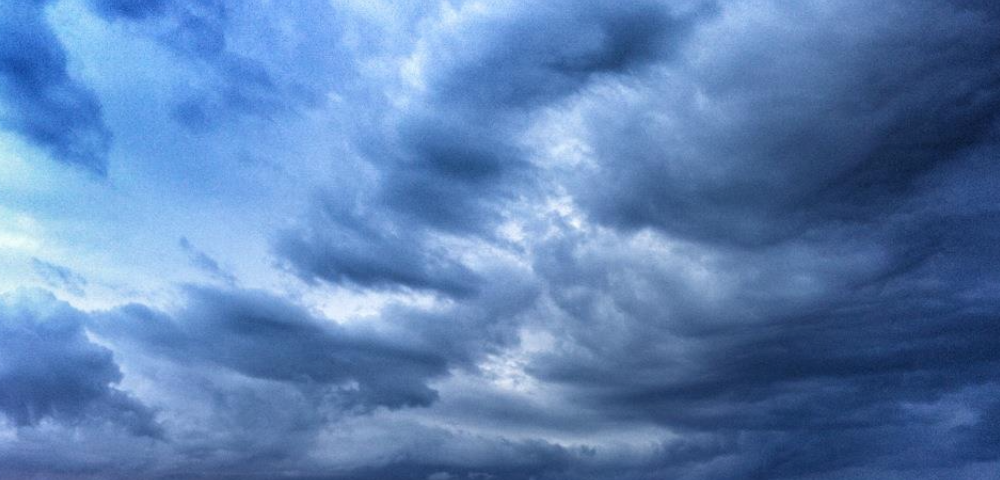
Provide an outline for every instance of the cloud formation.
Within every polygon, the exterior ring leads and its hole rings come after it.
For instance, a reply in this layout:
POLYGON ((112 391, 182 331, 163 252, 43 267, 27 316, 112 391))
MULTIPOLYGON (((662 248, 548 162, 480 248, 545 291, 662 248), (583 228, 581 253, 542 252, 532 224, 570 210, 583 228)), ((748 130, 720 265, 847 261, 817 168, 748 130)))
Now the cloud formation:
POLYGON ((533 168, 519 139, 531 111, 576 92, 595 76, 623 74, 639 70, 658 59, 669 58, 696 19, 707 14, 708 6, 677 13, 655 2, 640 2, 621 9, 611 9, 597 3, 564 3, 480 10, 470 6, 455 12, 444 12, 422 29, 400 80, 406 106, 384 105, 373 119, 371 113, 359 112, 358 119, 371 121, 356 140, 359 149, 376 171, 377 185, 362 195, 338 192, 326 193, 317 202, 319 212, 302 231, 287 232, 279 243, 277 252, 307 278, 320 278, 336 283, 347 281, 369 286, 398 286, 465 295, 476 279, 461 261, 444 253, 436 241, 441 234, 488 236, 502 219, 503 204, 531 194, 533 168))
POLYGON ((98 175, 104 175, 107 169, 107 157, 112 136, 102 118, 100 103, 92 91, 70 76, 67 67, 66 52, 46 22, 45 11, 48 1, 33 0, 24 2, 6 2, 0 9, 0 107, 0 127, 16 132, 47 151, 56 160, 84 168, 98 175))
POLYGON ((34 426, 47 419, 72 423, 104 420, 119 424, 135 435, 156 436, 160 434, 153 412, 131 396, 113 386, 122 380, 122 375, 109 350, 90 341, 85 333, 85 316, 45 292, 27 292, 14 296, 5 296, 0 304, 0 393, 0 412, 16 426, 34 426))
MULTIPOLYGON (((212 176, 224 184, 203 197, 148 201, 178 214, 141 220, 154 237, 182 223, 180 266, 158 257, 163 273, 196 265, 203 281, 157 295, 125 290, 108 304, 74 307, 45 293, 8 294, 0 305, 0 414, 0 476, 62 476, 68 478, 197 478, 623 480, 828 479, 990 479, 1000 468, 1000 302, 1000 204, 995 193, 1000 182, 1000 12, 991 1, 929 1, 524 2, 299 2, 251 9, 239 1, 87 1, 104 27, 125 25, 203 81, 161 118, 187 127, 177 138, 211 153, 259 146, 284 173, 231 170, 212 176), (275 219, 255 252, 233 226, 198 235, 201 209, 221 209, 220 218, 247 213, 216 199, 246 186, 231 178, 250 175, 281 184, 288 203, 255 203, 249 215, 275 219), (265 119, 269 130, 307 142, 285 153, 260 143, 275 137, 232 140, 246 119, 265 119), (266 250, 271 256, 258 263, 240 263, 266 250), (69 445, 67 431, 89 441, 69 445)), ((31 268, 57 291, 82 287, 83 276, 35 258, 31 268)), ((15 31, 60 53, 36 2, 15 31)), ((7 236, 0 241, 26 249, 50 245, 7 236)), ((93 288, 102 272, 85 272, 93 288)), ((204 169, 233 167, 206 161, 204 169)))
POLYGON ((580 108, 599 169, 585 181, 581 203, 600 221, 626 228, 657 227, 671 234, 707 241, 741 244, 769 244, 831 220, 849 221, 878 218, 896 208, 916 177, 976 146, 994 128, 1000 92, 996 83, 998 65, 992 59, 1000 46, 993 32, 998 18, 983 11, 934 2, 903 6, 890 2, 875 6, 862 2, 848 2, 837 6, 750 10, 747 5, 705 30, 697 40, 715 47, 644 78, 635 78, 581 102, 580 108), (859 10, 868 11, 868 21, 849 21, 859 10))
POLYGON ((404 345, 347 331, 332 324, 323 324, 300 308, 270 296, 248 292, 230 292, 192 288, 186 308, 172 317, 136 304, 113 311, 99 322, 98 333, 130 343, 142 351, 159 354, 176 361, 199 362, 227 369, 252 378, 291 383, 304 387, 337 387, 326 394, 334 397, 343 394, 345 403, 367 407, 383 406, 394 408, 410 405, 424 405, 434 400, 434 392, 426 386, 427 379, 444 374, 445 361, 434 353, 412 349, 404 345))

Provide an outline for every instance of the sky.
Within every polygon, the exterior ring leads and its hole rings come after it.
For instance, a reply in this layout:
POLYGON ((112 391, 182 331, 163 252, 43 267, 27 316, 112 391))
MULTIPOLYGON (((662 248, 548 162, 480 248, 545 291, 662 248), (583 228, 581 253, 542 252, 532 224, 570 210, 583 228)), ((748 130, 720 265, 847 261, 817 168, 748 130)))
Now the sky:
POLYGON ((619 480, 1000 480, 1000 3, 988 0, 0 0, 0 479, 619 480))

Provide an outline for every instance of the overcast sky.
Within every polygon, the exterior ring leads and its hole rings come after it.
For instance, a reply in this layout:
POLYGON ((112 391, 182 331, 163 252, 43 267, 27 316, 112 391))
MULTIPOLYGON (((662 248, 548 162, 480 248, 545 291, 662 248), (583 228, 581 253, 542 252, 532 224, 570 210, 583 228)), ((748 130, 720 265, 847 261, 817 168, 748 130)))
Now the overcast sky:
POLYGON ((1000 2, 988 0, 0 0, 0 479, 703 480, 749 479, 994 480, 1000 477, 1000 2))

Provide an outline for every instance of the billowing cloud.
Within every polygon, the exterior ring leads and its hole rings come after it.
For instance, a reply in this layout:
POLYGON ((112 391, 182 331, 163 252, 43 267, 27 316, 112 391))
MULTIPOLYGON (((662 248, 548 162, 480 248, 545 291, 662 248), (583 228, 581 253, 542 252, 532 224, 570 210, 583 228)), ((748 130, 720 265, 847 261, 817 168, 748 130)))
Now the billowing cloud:
POLYGON ((160 434, 153 412, 131 396, 114 387, 123 377, 110 351, 90 341, 84 331, 86 316, 43 292, 25 292, 12 296, 5 296, 0 304, 0 397, 0 412, 16 426, 33 426, 50 419, 60 422, 74 423, 103 420, 119 424, 135 435, 155 436, 160 434))
MULTIPOLYGON (((503 204, 531 194, 532 168, 519 138, 532 111, 576 92, 594 78, 640 71, 654 61, 670 57, 695 21, 711 12, 708 6, 677 12, 653 2, 641 2, 618 10, 587 2, 580 4, 563 3, 559 5, 499 5, 495 10, 464 6, 457 11, 445 11, 419 31, 416 46, 401 73, 400 85, 407 100, 404 108, 386 104, 356 140, 359 149, 377 172, 377 185, 364 195, 328 193, 318 201, 320 211, 305 228, 284 234, 277 251, 306 277, 376 286, 396 285, 462 295, 476 280, 458 258, 442 253, 435 239, 441 234, 486 235, 502 220, 503 204)), ((370 112, 359 112, 359 121, 372 117, 370 112)))
POLYGON ((110 338, 136 344, 135 348, 162 355, 172 361, 198 362, 231 370, 248 377, 295 384, 307 388, 334 387, 324 394, 333 396, 343 395, 345 403, 365 407, 384 406, 394 408, 410 405, 425 405, 434 400, 434 392, 425 384, 429 379, 445 373, 446 360, 432 351, 417 350, 387 340, 347 331, 330 322, 322 323, 300 308, 266 295, 251 293, 231 293, 196 288, 190 292, 190 303, 174 317, 137 305, 131 305, 111 312, 100 320, 97 332, 110 338))
POLYGON ((578 199, 599 221, 625 228, 655 227, 673 234, 706 241, 746 245, 772 243, 826 222, 877 218, 899 207, 899 200, 921 174, 963 153, 994 132, 999 95, 997 62, 991 61, 1000 45, 995 14, 940 2, 921 2, 904 6, 889 2, 874 6, 864 2, 848 2, 833 6, 805 5, 795 8, 734 4, 716 24, 702 30, 692 44, 712 46, 708 50, 696 47, 682 59, 654 73, 610 84, 579 102, 587 143, 593 150, 597 168, 583 181, 578 199), (870 13, 866 21, 851 21, 861 9, 870 13))
MULTIPOLYGON (((169 240, 172 254, 147 262, 165 275, 197 267, 222 285, 185 285, 155 294, 125 287, 119 267, 138 260, 69 241, 88 219, 54 226, 23 214, 17 235, 0 239, 37 257, 28 268, 61 295, 91 280, 77 308, 46 294, 8 295, 0 312, 0 456, 0 476, 90 478, 219 478, 639 480, 809 479, 990 479, 1000 468, 997 394, 1000 390, 1000 204, 995 193, 1000 182, 1000 12, 990 1, 946 1, 506 2, 299 2, 261 5, 259 13, 243 2, 91 0, 92 22, 164 54, 192 79, 191 89, 167 95, 172 110, 140 121, 181 122, 186 129, 162 130, 207 159, 185 176, 211 175, 211 191, 157 200, 122 176, 122 206, 139 199, 155 206, 132 227, 169 240), (282 169, 243 171, 211 155, 256 148, 282 169), (233 178, 251 176, 290 198, 233 207, 251 188, 233 178), (79 254, 80 274, 37 259, 79 254), (266 218, 267 231, 242 232, 245 216, 266 218), (235 124, 267 125, 268 134, 250 138, 235 124), (204 225, 206 208, 232 224, 204 225), (285 150, 267 143, 286 136, 300 143, 285 150)), ((36 2, 16 31, 60 52, 36 2)), ((12 196, 10 210, 30 212, 39 201, 27 189, 12 196)), ((129 213, 92 207, 102 221, 129 213)))
POLYGON ((414 289, 428 289, 459 296, 469 295, 478 288, 479 279, 473 271, 447 254, 446 247, 432 244, 422 233, 406 229, 362 205, 343 207, 340 200, 318 201, 313 214, 305 225, 282 236, 275 249, 301 277, 311 281, 320 279, 336 283, 388 289, 403 287, 414 289))

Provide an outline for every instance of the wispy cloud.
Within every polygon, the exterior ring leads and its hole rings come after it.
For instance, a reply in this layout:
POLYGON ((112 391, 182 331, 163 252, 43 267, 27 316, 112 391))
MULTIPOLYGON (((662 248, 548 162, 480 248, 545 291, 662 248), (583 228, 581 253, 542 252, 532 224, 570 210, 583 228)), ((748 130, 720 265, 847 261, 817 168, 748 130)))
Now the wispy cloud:
POLYGON ((31 258, 31 264, 36 274, 50 287, 64 290, 75 295, 81 296, 85 294, 84 288, 87 286, 87 280, 82 276, 76 273, 69 268, 44 261, 37 258, 31 258))

